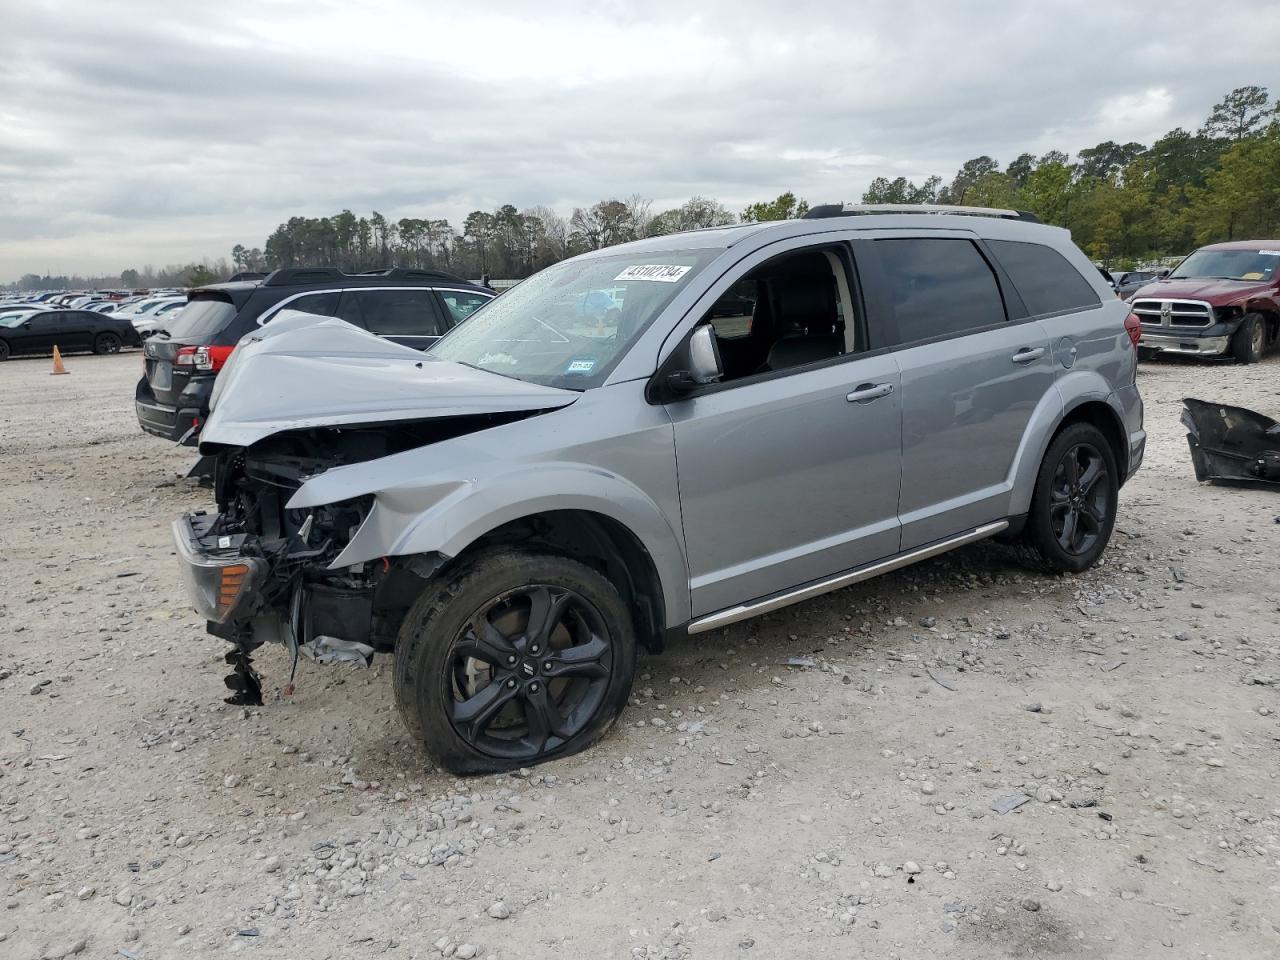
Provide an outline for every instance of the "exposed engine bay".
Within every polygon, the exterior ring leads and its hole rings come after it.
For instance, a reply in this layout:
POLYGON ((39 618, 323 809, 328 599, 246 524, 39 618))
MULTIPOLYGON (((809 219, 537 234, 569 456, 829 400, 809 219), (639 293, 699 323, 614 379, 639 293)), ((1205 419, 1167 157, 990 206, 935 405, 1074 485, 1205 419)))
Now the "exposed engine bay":
POLYGON ((443 562, 421 557, 385 558, 338 569, 329 569, 369 514, 375 495, 304 509, 289 509, 286 504, 306 481, 334 468, 377 459, 529 416, 524 412, 466 416, 363 427, 321 428, 280 433, 249 446, 214 451, 213 485, 219 513, 191 515, 175 523, 175 539, 188 564, 194 593, 203 597, 209 632, 236 645, 225 657, 233 672, 226 680, 234 704, 261 704, 261 682, 252 667, 251 653, 265 642, 280 642, 289 649, 295 669, 300 656, 319 663, 351 663, 368 666, 375 651, 390 649, 398 624, 426 578, 443 562))

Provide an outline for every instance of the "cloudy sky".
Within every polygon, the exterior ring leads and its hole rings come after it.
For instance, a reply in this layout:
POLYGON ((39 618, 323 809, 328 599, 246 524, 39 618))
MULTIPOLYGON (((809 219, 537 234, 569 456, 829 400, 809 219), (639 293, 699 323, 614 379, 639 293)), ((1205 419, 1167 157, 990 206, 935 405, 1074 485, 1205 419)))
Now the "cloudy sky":
POLYGON ((949 178, 963 160, 987 152, 1004 164, 1022 151, 1077 150, 1106 139, 1150 141, 1174 126, 1197 127, 1225 91, 1256 82, 1280 93, 1280 8, 1271 2, 966 2, 754 0, 577 0, 430 2, 426 0, 77 0, 0 0, 0 283, 25 273, 102 272, 228 255, 232 244, 261 245, 272 228, 287 216, 378 210, 389 216, 444 216, 456 223, 471 209, 546 204, 561 210, 635 192, 655 198, 655 210, 702 193, 736 208, 790 189, 814 202, 855 199, 875 175, 949 178))

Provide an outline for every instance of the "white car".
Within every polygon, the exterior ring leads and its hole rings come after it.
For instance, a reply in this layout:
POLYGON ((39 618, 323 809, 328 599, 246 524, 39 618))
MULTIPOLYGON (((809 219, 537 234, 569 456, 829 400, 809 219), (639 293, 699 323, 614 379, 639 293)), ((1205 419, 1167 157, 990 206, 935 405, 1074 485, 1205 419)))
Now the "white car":
POLYGON ((182 297, 165 300, 155 306, 144 314, 130 318, 133 326, 140 336, 144 338, 150 335, 174 318, 187 304, 187 299, 182 297))
POLYGON ((186 297, 164 296, 155 296, 141 299, 135 302, 124 306, 116 312, 116 316, 128 318, 132 321, 136 321, 146 316, 166 303, 177 302, 185 303, 186 297))

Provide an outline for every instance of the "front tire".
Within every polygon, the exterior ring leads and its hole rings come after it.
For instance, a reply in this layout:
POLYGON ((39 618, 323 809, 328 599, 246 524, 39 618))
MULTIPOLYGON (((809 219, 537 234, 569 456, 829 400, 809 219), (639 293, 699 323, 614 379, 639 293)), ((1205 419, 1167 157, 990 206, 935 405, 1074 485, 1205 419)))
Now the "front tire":
POLYGON ((114 354, 120 351, 122 344, 120 337, 113 333, 102 333, 97 336, 94 341, 93 352, 100 355, 105 354, 114 354))
POLYGON ((9 359, 10 355, 10 349, 9 344, 5 341, 0 339, 0 362, 2 362, 9 359))
POLYGON ((1264 318, 1260 314, 1250 313, 1245 316, 1231 342, 1231 353, 1240 364, 1251 364, 1260 362, 1265 351, 1266 337, 1266 326, 1264 318))
POLYGON ((430 582, 408 613, 397 637, 394 671, 395 699, 407 727, 439 765, 456 774, 500 772, 573 754, 594 743, 615 721, 626 702, 634 677, 636 650, 635 631, 628 607, 614 585, 599 572, 575 560, 551 554, 499 548, 482 551, 430 582))
POLYGON ((1049 446, 1038 472, 1026 529, 1027 542, 1042 563, 1051 570, 1079 573, 1094 565, 1106 548, 1114 528, 1118 497, 1119 478, 1115 457, 1107 439, 1097 427, 1088 423, 1075 423, 1062 430, 1049 446))

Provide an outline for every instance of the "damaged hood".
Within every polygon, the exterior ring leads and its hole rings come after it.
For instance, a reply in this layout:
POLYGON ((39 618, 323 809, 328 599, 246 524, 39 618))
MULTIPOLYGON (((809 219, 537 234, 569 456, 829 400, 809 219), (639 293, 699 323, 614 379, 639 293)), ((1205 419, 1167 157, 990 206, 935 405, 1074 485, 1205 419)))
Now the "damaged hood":
POLYGON ((578 392, 528 383, 454 363, 430 358, 419 351, 376 336, 343 321, 286 310, 261 329, 243 338, 218 376, 211 400, 212 411, 201 431, 201 452, 208 446, 246 446, 279 432, 309 428, 551 409, 566 406, 578 398, 578 392))
POLYGON ((1266 282, 1230 280, 1207 278, 1189 278, 1156 281, 1140 288, 1130 299, 1186 299, 1207 301, 1215 306, 1227 306, 1245 298, 1270 291, 1271 286, 1266 282))

